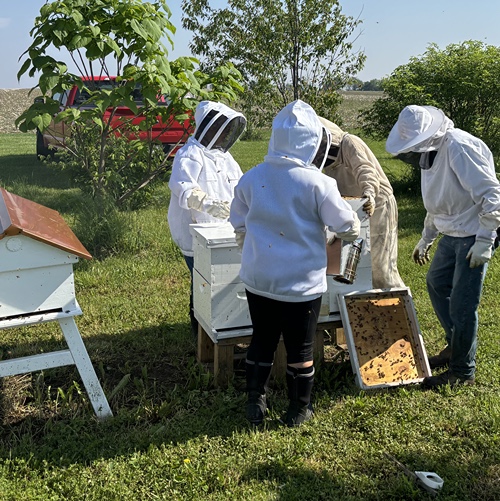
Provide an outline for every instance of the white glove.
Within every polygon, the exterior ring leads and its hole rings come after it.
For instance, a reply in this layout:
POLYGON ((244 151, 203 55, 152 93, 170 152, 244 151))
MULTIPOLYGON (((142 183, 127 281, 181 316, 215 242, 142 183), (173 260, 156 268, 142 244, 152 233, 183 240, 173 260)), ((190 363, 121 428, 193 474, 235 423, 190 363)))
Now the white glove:
POLYGON ((344 232, 337 232, 337 237, 345 241, 346 241, 350 242, 355 240, 359 236, 360 232, 360 223, 359 218, 358 218, 356 213, 354 213, 355 219, 350 229, 344 232))
POLYGON ((429 262, 430 261, 429 250, 432 244, 427 243, 424 239, 420 239, 413 251, 413 259, 415 263, 421 266, 429 262))
POLYGON ((361 197, 369 199, 364 203, 363 208, 364 212, 370 217, 373 215, 375 208, 375 198, 370 194, 363 194, 361 197))
POLYGON ((230 202, 216 200, 212 200, 208 195, 199 188, 194 188, 187 200, 187 204, 188 208, 201 212, 205 212, 218 219, 225 219, 229 217, 230 211, 230 202))
POLYGON ((240 250, 242 250, 246 234, 246 232, 242 231, 235 231, 235 239, 238 246, 240 250))
POLYGON ((327 245, 331 245, 337 240, 337 236, 334 232, 327 240, 327 245))
POLYGON ((476 240, 474 244, 470 249, 465 259, 470 259, 470 268, 474 268, 482 265, 488 262, 492 255, 492 245, 490 241, 476 240))
POLYGON ((204 200, 209 196, 199 188, 194 188, 191 193, 187 200, 187 204, 188 208, 202 212, 204 212, 204 200))
POLYGON ((228 219, 230 212, 230 203, 225 201, 220 201, 216 200, 206 207, 206 212, 212 216, 219 219, 228 219))

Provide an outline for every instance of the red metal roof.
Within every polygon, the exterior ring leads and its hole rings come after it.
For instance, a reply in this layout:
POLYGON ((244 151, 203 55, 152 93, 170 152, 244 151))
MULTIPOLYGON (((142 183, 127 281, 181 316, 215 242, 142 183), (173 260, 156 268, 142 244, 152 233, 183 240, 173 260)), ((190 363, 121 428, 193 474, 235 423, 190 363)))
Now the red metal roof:
POLYGON ((0 238, 21 234, 86 259, 91 259, 92 257, 69 227, 60 214, 56 211, 11 193, 0 187, 0 238))

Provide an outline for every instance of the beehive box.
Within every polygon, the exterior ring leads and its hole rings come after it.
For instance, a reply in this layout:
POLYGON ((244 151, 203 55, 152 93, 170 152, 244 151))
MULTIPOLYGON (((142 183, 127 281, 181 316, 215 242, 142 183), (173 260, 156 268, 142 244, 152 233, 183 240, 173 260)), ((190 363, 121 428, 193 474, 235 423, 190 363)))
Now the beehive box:
POLYGON ((431 375, 426 353, 409 289, 376 290, 363 292, 353 292, 340 296, 341 314, 351 362, 357 385, 363 389, 373 389, 421 382, 423 378, 431 375))
POLYGON ((8 192, 0 188, 0 319, 47 312, 63 312, 80 311, 75 298, 73 267, 80 257, 91 259, 90 255, 73 233, 58 212, 8 192))
POLYGON ((82 313, 75 296, 73 265, 80 257, 91 259, 90 255, 68 226, 60 214, 56 211, 8 192, 0 187, 0 330, 14 327, 34 325, 44 322, 58 321, 69 349, 42 353, 0 361, 0 377, 4 377, 69 365, 76 365, 97 417, 102 420, 113 415, 95 372, 73 317, 82 313))
POLYGON ((214 342, 223 337, 236 337, 242 335, 242 331, 251 329, 251 321, 246 296, 245 287, 239 276, 241 264, 241 255, 235 240, 233 227, 228 223, 205 223, 191 225, 190 229, 193 237, 194 259, 193 282, 194 315, 214 342))

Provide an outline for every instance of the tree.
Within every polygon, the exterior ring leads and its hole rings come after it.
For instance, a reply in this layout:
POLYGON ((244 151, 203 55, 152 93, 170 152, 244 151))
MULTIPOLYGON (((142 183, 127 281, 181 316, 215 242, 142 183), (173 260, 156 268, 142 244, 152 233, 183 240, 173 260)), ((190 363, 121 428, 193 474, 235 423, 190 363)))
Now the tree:
POLYGON ((342 14, 338 0, 228 0, 227 8, 217 9, 211 8, 207 0, 183 0, 183 27, 194 32, 190 47, 194 54, 202 57, 205 69, 231 60, 243 75, 247 86, 242 103, 246 115, 254 125, 268 124, 276 112, 291 101, 299 98, 311 104, 319 114, 334 120, 339 120, 336 111, 341 99, 338 92, 363 65, 365 58, 363 53, 353 53, 353 41, 349 39, 361 21, 342 14))
POLYGON ((362 86, 361 86, 360 90, 365 91, 381 91, 383 90, 382 85, 382 81, 378 79, 371 79, 373 80, 363 82, 362 86))
POLYGON ((211 76, 197 69, 198 60, 185 57, 169 62, 168 51, 162 42, 163 37, 171 43, 175 28, 169 21, 170 11, 164 0, 145 2, 141 0, 58 0, 43 4, 31 33, 33 41, 22 57, 24 61, 18 74, 18 79, 27 71, 31 77, 39 74, 38 86, 44 99, 34 104, 16 120, 21 131, 46 128, 59 110, 58 102, 51 97, 66 91, 76 85, 90 96, 83 105, 93 104, 91 107, 68 109, 57 115, 56 121, 73 122, 72 144, 65 151, 67 161, 58 163, 61 168, 71 165, 79 170, 76 180, 95 197, 102 199, 109 197, 122 203, 146 188, 171 165, 171 159, 150 142, 132 141, 115 137, 112 125, 114 111, 119 105, 128 107, 137 115, 146 117, 139 127, 146 131, 161 117, 167 129, 174 119, 185 120, 201 99, 234 100, 242 89, 238 82, 241 74, 231 65, 213 68, 211 76), (96 88, 82 80, 82 76, 99 76, 116 77, 116 84, 112 89, 96 88), (68 71, 68 64, 49 55, 49 49, 65 50, 77 70, 74 74, 68 71), (138 86, 142 92, 143 104, 139 108, 131 95, 138 86), (168 105, 159 106, 158 95, 164 95, 168 105), (103 120, 104 112, 111 109, 109 119, 103 120))
POLYGON ((500 47, 486 45, 479 41, 466 41, 459 44, 448 45, 444 50, 440 50, 436 44, 430 44, 426 52, 421 56, 411 58, 408 64, 397 67, 389 77, 383 80, 384 97, 375 101, 371 109, 363 113, 365 123, 364 132, 380 139, 386 138, 397 119, 400 112, 406 105, 432 105, 439 108, 454 121, 455 126, 471 133, 483 139, 496 155, 500 155, 500 47))

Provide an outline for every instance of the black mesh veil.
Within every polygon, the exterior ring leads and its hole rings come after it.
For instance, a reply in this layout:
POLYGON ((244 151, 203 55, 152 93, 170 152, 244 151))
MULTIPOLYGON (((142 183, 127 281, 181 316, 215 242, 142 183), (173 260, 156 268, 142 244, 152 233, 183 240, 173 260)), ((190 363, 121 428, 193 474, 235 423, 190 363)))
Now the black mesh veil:
POLYGON ((227 152, 244 131, 246 124, 246 120, 243 116, 239 116, 229 119, 223 114, 216 110, 211 110, 202 121, 195 134, 195 138, 204 146, 209 149, 216 149, 227 152))

